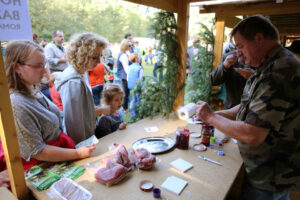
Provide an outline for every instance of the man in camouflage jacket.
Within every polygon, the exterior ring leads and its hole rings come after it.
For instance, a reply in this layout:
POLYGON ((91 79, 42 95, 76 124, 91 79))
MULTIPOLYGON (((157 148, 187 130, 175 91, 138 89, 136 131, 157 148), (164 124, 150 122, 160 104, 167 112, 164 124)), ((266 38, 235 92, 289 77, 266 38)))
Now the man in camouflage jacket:
POLYGON ((296 190, 300 190, 300 62, 287 50, 282 47, 279 42, 278 30, 273 26, 269 20, 262 16, 258 15, 248 17, 237 24, 231 33, 237 48, 237 55, 245 60, 245 64, 257 68, 256 72, 247 80, 241 99, 241 104, 231 109, 217 112, 213 112, 207 103, 201 101, 197 103, 197 117, 207 123, 211 124, 224 133, 229 136, 237 139, 240 152, 244 162, 246 173, 246 180, 243 189, 241 199, 289 199, 289 191, 296 190))

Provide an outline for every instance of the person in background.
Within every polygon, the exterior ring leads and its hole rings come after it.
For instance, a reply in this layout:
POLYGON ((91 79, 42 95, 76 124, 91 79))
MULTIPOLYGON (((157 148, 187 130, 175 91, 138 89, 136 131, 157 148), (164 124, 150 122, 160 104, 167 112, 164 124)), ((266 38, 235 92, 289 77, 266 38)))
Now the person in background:
MULTIPOLYGON (((79 159, 88 158, 95 149, 95 145, 91 145, 76 149, 74 149, 75 144, 73 140, 62 131, 59 111, 57 107, 41 93, 37 86, 40 82, 46 72, 45 67, 45 58, 43 48, 32 41, 14 41, 7 44, 5 62, 6 74, 8 81, 12 111, 14 119, 24 170, 28 169, 42 161, 55 162, 79 159)), ((0 144, 0 155, 4 156, 3 151, 2 144, 0 144)), ((1 156, 0 161, 6 160, 1 156)), ((6 163, 0 163, 4 170, 3 166, 6 163)))
POLYGON ((41 81, 40 85, 40 89, 41 91, 48 99, 52 101, 52 99, 50 93, 50 88, 49 84, 50 80, 50 72, 48 62, 45 66, 45 71, 46 71, 41 81))
POLYGON ((148 57, 150 60, 150 64, 153 65, 153 58, 152 49, 153 48, 149 47, 148 52, 148 57))
POLYGON ((140 64, 141 66, 142 60, 142 53, 140 48, 139 47, 139 42, 138 41, 134 41, 133 52, 138 54, 138 57, 140 61, 139 65, 140 64))
POLYGON ((300 59, 300 38, 296 39, 295 39, 289 47, 286 48, 291 51, 299 61, 300 59))
POLYGON ((92 69, 88 69, 87 72, 88 70, 90 84, 92 88, 92 92, 94 101, 94 103, 96 106, 100 104, 101 94, 104 86, 105 80, 104 82, 105 71, 105 67, 103 63, 99 63, 96 67, 92 69))
POLYGON ((37 34, 35 32, 33 35, 33 41, 37 44, 41 43, 39 42, 39 38, 37 34))
POLYGON ((237 57, 243 59, 246 65, 257 68, 255 72, 247 81, 242 95, 240 104, 228 110, 213 112, 207 103, 199 101, 196 107, 197 118, 212 125, 225 134, 238 140, 238 147, 243 160, 246 172, 245 181, 240 199, 276 199, 285 200, 289 199, 289 191, 300 190, 300 168, 299 164, 300 156, 299 152, 300 140, 299 134, 300 128, 300 86, 299 82, 300 78, 300 62, 286 49, 280 45, 278 31, 271 22, 267 18, 260 15, 254 15, 246 18, 237 24, 232 30, 231 35, 237 48, 237 57))
POLYGON ((48 44, 46 39, 42 38, 41 42, 40 43, 40 44, 44 49, 47 44, 48 44))
POLYGON ((194 56, 198 54, 199 50, 200 43, 200 39, 199 38, 195 38, 193 42, 193 46, 189 47, 187 51, 188 57, 188 62, 189 60, 188 66, 189 66, 186 71, 186 74, 193 74, 194 72, 193 66, 192 65, 192 61, 194 58, 194 56))
POLYGON ((133 37, 131 33, 126 33, 128 34, 125 34, 124 38, 129 42, 130 48, 129 53, 133 53, 134 51, 133 37))
POLYGON ((158 69, 159 73, 159 81, 161 81, 163 77, 163 68, 164 56, 164 52, 163 52, 164 50, 162 46, 161 49, 157 49, 154 55, 155 57, 156 55, 156 62, 154 66, 153 72, 153 76, 156 78, 157 78, 157 74, 156 72, 158 69))
POLYGON ((128 73, 129 61, 127 52, 130 50, 130 45, 128 41, 127 40, 123 40, 121 43, 120 48, 120 53, 118 54, 117 63, 117 76, 121 81, 123 90, 125 94, 123 103, 123 107, 125 111, 128 109, 128 105, 129 101, 130 92, 128 88, 127 75, 128 73))
POLYGON ((91 137, 93 134, 101 135, 96 125, 96 116, 103 114, 110 115, 110 108, 106 106, 102 107, 95 106, 93 100, 91 87, 89 83, 87 70, 95 68, 100 62, 102 51, 107 45, 107 40, 102 37, 92 33, 82 33, 73 35, 70 40, 67 51, 67 57, 70 64, 56 79, 54 84, 58 92, 60 93, 63 105, 64 123, 65 128, 69 136, 74 140, 76 144, 91 137))
MULTIPOLYGON (((128 75, 128 89, 131 90, 133 89, 135 85, 138 80, 142 80, 144 72, 143 68, 139 63, 140 61, 137 53, 132 53, 134 54, 130 54, 129 59, 130 63, 131 62, 133 63, 129 66, 128 75)), ((140 95, 138 94, 134 95, 131 95, 130 108, 129 106, 130 116, 133 117, 136 115, 135 107, 139 105, 140 101, 140 95)))
POLYGON ((228 52, 223 55, 221 63, 214 71, 212 71, 210 76, 212 85, 215 86, 223 84, 225 84, 226 93, 226 97, 224 101, 224 109, 229 109, 239 104, 240 104, 241 97, 246 81, 247 80, 234 69, 239 68, 244 68, 248 67, 246 66, 242 63, 243 62, 238 60, 235 49, 227 51, 228 52))
POLYGON ((65 57, 65 50, 63 46, 64 39, 64 35, 62 31, 60 30, 55 30, 54 32, 53 30, 52 37, 53 41, 49 43, 45 46, 45 53, 46 59, 49 64, 51 73, 56 71, 60 71, 60 72, 67 68, 68 65, 67 60, 65 57))
MULTIPOLYGON (((54 84, 56 77, 57 77, 62 73, 60 72, 53 72, 50 76, 50 81, 48 85, 49 85, 50 89, 50 95, 53 102, 58 108, 60 113, 61 121, 63 122, 63 106, 62 102, 61 97, 54 84)), ((62 122, 61 126, 63 131, 66 132, 66 130, 63 123, 62 122)))
POLYGON ((98 129, 100 130, 101 134, 101 135, 96 134, 96 138, 100 138, 113 132, 117 130, 122 130, 126 128, 127 124, 125 122, 124 124, 124 119, 122 110, 122 106, 123 96, 124 94, 121 88, 118 84, 107 83, 104 87, 103 94, 105 104, 109 106, 111 110, 111 114, 109 115, 102 115, 99 120, 98 129))

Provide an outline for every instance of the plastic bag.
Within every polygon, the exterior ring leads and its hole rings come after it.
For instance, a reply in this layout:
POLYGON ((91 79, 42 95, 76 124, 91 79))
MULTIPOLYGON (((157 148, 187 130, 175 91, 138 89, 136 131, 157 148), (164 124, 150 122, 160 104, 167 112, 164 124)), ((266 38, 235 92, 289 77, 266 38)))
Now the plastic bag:
POLYGON ((84 200, 88 200, 92 199, 92 194, 80 185, 70 179, 66 178, 62 178, 62 179, 58 181, 50 187, 50 192, 48 192, 48 196, 55 200, 79 200, 77 199, 84 200))
POLYGON ((110 158, 105 158, 100 160, 97 164, 93 166, 89 164, 86 165, 87 171, 92 175, 93 175, 96 180, 101 183, 107 186, 110 186, 118 183, 125 178, 128 173, 129 169, 120 164, 119 164, 115 162, 110 158))
POLYGON ((110 148, 110 150, 112 154, 113 161, 126 167, 129 167, 133 165, 134 163, 131 159, 126 148, 123 144, 118 144, 114 143, 110 148))
POLYGON ((139 148, 132 152, 134 158, 135 166, 139 169, 146 170, 150 170, 152 169, 154 164, 156 161, 156 157, 150 153, 147 149, 143 148, 139 148))

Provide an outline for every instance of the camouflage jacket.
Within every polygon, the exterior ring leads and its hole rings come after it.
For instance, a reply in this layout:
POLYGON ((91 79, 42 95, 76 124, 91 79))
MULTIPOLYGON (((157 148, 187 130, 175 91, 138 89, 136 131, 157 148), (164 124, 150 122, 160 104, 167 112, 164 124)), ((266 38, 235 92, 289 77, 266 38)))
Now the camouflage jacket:
POLYGON ((257 188, 274 192, 280 192, 296 190, 300 190, 300 62, 287 50, 280 46, 272 50, 264 61, 246 83, 241 100, 241 106, 237 116, 237 120, 244 121, 245 123, 264 128, 269 129, 269 132, 264 142, 258 146, 252 146, 243 142, 239 142, 239 149, 245 165, 248 180, 253 186, 257 188))

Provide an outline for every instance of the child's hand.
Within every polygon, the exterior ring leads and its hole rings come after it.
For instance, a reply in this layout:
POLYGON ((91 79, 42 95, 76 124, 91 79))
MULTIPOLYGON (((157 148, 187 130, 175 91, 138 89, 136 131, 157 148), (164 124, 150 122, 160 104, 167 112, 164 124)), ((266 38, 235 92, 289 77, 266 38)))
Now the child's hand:
POLYGON ((89 145, 81 147, 75 150, 77 150, 78 159, 81 159, 89 157, 91 154, 95 149, 95 145, 93 144, 91 145, 89 145))
POLYGON ((121 130, 126 129, 127 125, 126 123, 121 123, 119 126, 119 130, 121 130))

